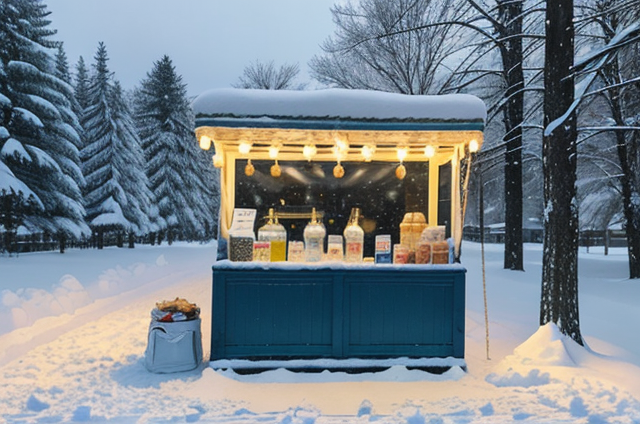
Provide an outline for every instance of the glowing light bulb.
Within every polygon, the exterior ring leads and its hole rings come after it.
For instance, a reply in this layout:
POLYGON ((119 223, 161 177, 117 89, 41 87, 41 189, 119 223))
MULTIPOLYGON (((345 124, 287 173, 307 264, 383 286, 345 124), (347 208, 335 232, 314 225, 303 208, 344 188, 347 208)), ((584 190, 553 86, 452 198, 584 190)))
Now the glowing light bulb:
POLYGON ((427 145, 424 150, 424 153, 427 158, 431 158, 435 155, 436 151, 436 149, 431 145, 427 145))
POLYGON ((472 153, 474 153, 478 151, 479 149, 479 144, 477 140, 473 139, 469 142, 469 151, 472 153))
POLYGON ((406 158, 408 154, 408 148, 406 147, 402 147, 397 149, 397 157, 400 162, 403 162, 406 158))
POLYGON ((205 150, 209 150, 211 146, 211 142, 212 142, 211 138, 205 135, 204 135, 200 137, 199 144, 201 149, 205 150))
POLYGON ((280 146, 276 145, 271 145, 268 150, 269 152, 269 157, 272 159, 277 159, 279 154, 280 146))
POLYGON ((344 152, 348 151, 349 147, 349 143, 348 142, 344 137, 340 136, 336 136, 334 137, 336 149, 340 151, 340 152, 344 152))
POLYGON ((363 157, 366 162, 370 162, 372 159, 375 152, 375 146, 373 145, 363 145, 361 149, 361 153, 363 157))
POLYGON ((239 144, 238 149, 239 153, 243 154, 244 155, 248 154, 251 150, 252 146, 251 143, 245 142, 244 141, 239 144))
POLYGON ((224 165, 224 159, 222 155, 220 154, 215 154, 212 158, 214 167, 218 168, 222 168, 224 165))
POLYGON ((309 162, 316 155, 317 151, 316 146, 312 144, 308 144, 303 147, 303 155, 309 162))

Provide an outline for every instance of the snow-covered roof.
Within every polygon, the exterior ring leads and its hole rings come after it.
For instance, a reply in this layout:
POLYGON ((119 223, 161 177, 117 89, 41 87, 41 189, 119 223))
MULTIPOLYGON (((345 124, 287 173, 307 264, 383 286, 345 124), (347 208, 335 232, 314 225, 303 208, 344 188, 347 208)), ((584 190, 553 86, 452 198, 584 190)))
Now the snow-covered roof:
POLYGON ((472 95, 456 94, 434 96, 422 95, 412 95, 364 90, 330 89, 307 91, 237 89, 228 88, 210 90, 197 97, 192 104, 196 117, 196 126, 213 126, 273 128, 324 129, 364 129, 411 130, 431 129, 436 130, 483 130, 486 113, 486 108, 482 100, 472 95))

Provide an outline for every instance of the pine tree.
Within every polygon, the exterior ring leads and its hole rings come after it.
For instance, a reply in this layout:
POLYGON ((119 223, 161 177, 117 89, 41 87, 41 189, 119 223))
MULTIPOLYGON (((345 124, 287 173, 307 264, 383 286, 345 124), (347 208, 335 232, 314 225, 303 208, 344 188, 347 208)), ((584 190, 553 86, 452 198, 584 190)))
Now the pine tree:
POLYGON ((82 174, 79 167, 78 149, 79 139, 77 117, 72 109, 73 93, 71 86, 56 75, 56 65, 50 50, 58 47, 58 43, 49 39, 56 32, 48 28, 50 23, 45 5, 39 0, 9 0, 3 3, 2 36, 4 48, 0 51, 3 71, 1 86, 2 93, 10 105, 3 109, 3 126, 8 134, 3 143, 1 152, 2 160, 13 176, 29 189, 30 193, 23 191, 23 198, 33 197, 30 202, 38 207, 28 208, 22 223, 32 231, 43 231, 56 234, 63 239, 69 236, 79 237, 88 230, 83 220, 84 212, 81 201, 82 174))
POLYGON ((107 67, 108 58, 105 45, 100 43, 95 58, 95 72, 90 81, 87 94, 88 105, 83 114, 83 126, 85 130, 86 144, 81 153, 83 170, 86 178, 85 203, 87 210, 87 220, 98 239, 98 247, 103 248, 103 237, 105 231, 115 232, 119 236, 118 245, 122 245, 121 236, 126 232, 142 235, 149 230, 149 202, 150 194, 144 168, 143 154, 132 121, 131 114, 123 99, 122 91, 119 84, 112 81, 112 76, 107 67))
POLYGON ((66 53, 63 47, 63 43, 58 44, 58 50, 55 57, 55 63, 56 67, 55 71, 55 75, 66 83, 71 85, 71 76, 69 70, 68 62, 66 53))
POLYGON ((82 56, 80 56, 76 68, 74 91, 75 97, 82 111, 88 107, 88 94, 89 74, 82 56))
POLYGON ((215 228, 217 212, 216 178, 208 157, 197 145, 194 133, 194 117, 187 99, 186 88, 168 56, 164 56, 161 60, 155 62, 152 70, 136 92, 135 113, 142 144, 147 162, 146 170, 151 186, 154 202, 158 208, 159 216, 164 220, 169 242, 175 236, 187 239, 197 239, 210 238, 215 228))

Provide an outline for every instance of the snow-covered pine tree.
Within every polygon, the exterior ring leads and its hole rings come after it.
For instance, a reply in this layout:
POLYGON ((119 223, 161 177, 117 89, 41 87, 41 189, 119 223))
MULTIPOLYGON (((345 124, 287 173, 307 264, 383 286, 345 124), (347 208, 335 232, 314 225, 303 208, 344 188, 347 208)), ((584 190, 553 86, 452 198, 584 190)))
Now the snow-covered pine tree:
POLYGON ((170 243, 176 237, 189 240, 211 238, 216 228, 218 195, 215 186, 217 177, 207 155, 199 148, 194 136, 194 117, 187 98, 186 88, 168 55, 156 62, 136 93, 135 112, 139 132, 147 163, 146 170, 151 186, 154 202, 158 206, 159 215, 165 222, 166 237, 170 243))
POLYGON ((74 90, 75 97, 82 111, 88 107, 88 96, 89 74, 84 60, 81 55, 76 65, 76 68, 74 90))
POLYGON ((58 49, 55 58, 55 75, 66 83, 71 85, 71 76, 69 70, 68 61, 66 53, 63 47, 63 43, 62 42, 58 44, 58 49))
POLYGON ((3 2, 2 36, 4 48, 0 52, 4 71, 2 90, 10 105, 3 113, 4 128, 7 134, 0 150, 3 162, 13 176, 27 186, 34 196, 32 204, 41 208, 28 208, 23 221, 24 225, 32 231, 43 231, 58 235, 62 240, 69 236, 79 237, 89 229, 84 223, 84 212, 80 188, 82 177, 79 166, 78 149, 79 139, 77 118, 71 107, 73 96, 72 88, 64 81, 57 77, 53 51, 59 44, 49 39, 56 32, 48 28, 50 24, 46 7, 40 0, 8 0, 3 2))
POLYGON ((118 83, 112 82, 112 76, 107 67, 108 58, 105 45, 100 42, 95 58, 95 70, 88 87, 88 105, 83 114, 83 126, 85 130, 86 144, 81 152, 83 170, 86 179, 85 204, 87 211, 87 220, 97 238, 98 249, 104 246, 104 232, 114 232, 118 237, 118 245, 122 246, 124 232, 129 233, 130 247, 133 233, 141 235, 147 232, 150 226, 149 213, 149 203, 150 195, 147 178, 144 172, 144 158, 129 110, 124 101, 122 91, 118 83))

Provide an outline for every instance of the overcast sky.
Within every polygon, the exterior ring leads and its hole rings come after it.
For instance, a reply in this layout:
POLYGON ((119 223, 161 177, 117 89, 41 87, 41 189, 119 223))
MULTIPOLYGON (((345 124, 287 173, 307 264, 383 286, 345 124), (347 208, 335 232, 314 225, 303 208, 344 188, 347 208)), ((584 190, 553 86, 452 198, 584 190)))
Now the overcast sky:
POLYGON ((321 52, 320 45, 334 30, 329 9, 337 0, 71 0, 47 0, 53 29, 58 29, 57 40, 63 41, 72 72, 79 58, 83 56, 88 65, 92 64, 98 43, 103 40, 107 48, 109 68, 126 89, 132 89, 152 69, 153 63, 166 54, 171 58, 178 73, 182 76, 190 95, 196 95, 208 89, 226 87, 237 82, 245 66, 257 60, 265 62, 273 60, 276 65, 298 63, 301 69, 300 82, 310 82, 307 64, 312 56, 321 52))

